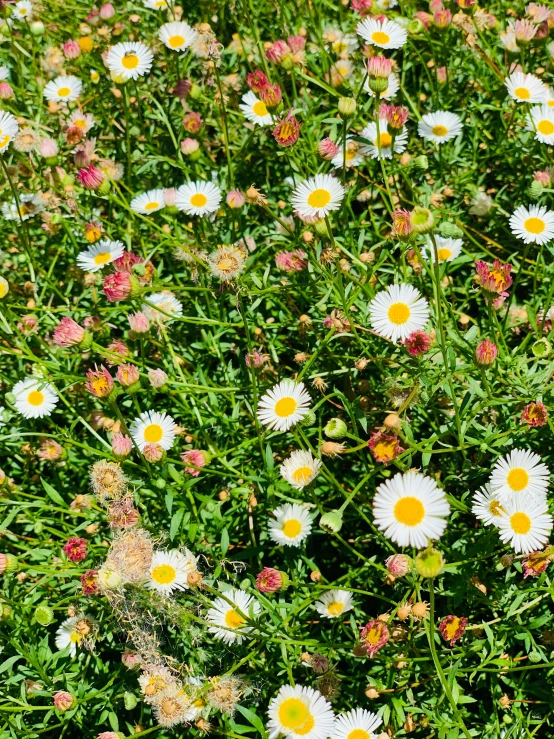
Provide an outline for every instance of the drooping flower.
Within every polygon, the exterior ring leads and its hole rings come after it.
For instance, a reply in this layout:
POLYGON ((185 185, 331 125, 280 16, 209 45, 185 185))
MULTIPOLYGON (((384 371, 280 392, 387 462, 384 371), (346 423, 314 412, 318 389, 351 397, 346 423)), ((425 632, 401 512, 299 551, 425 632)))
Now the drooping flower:
POLYGON ((67 348, 81 344, 85 338, 86 334, 85 330, 79 324, 69 317, 63 317, 54 330, 52 337, 55 344, 63 348, 67 348))
POLYGON ((80 537, 71 537, 63 547, 63 551, 71 562, 79 562, 85 559, 87 555, 87 548, 88 544, 86 540, 80 537))
POLYGON ((553 556, 551 547, 547 547, 546 551, 540 551, 530 552, 526 559, 522 560, 523 574, 524 578, 530 577, 537 577, 544 572, 552 561, 553 556))
POLYGON ((401 454, 404 450, 400 444, 399 438, 393 433, 384 432, 379 430, 373 433, 368 441, 368 447, 376 462, 380 464, 388 464, 401 454))

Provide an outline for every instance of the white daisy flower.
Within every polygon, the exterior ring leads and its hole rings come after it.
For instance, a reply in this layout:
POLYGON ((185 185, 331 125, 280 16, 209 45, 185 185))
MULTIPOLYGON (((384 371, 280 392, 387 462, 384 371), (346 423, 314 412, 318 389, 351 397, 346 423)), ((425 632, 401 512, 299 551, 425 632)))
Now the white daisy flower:
POLYGON ((519 206, 511 216, 509 222, 512 233, 525 242, 523 243, 535 243, 541 245, 551 240, 554 236, 554 212, 549 210, 544 205, 530 205, 528 208, 524 206, 519 206))
POLYGON ((92 114, 82 112, 81 110, 75 110, 70 116, 67 120, 67 127, 77 127, 83 130, 84 133, 87 133, 95 124, 95 120, 92 114))
POLYGON ((400 25, 394 21, 387 19, 383 21, 377 20, 373 18, 366 18, 357 24, 357 32, 368 44, 385 49, 397 49, 403 47, 407 40, 407 31, 400 25))
POLYGON ((100 270, 106 265, 111 263, 122 256, 125 251, 124 244, 120 241, 102 240, 92 245, 85 250, 80 252, 77 257, 77 263, 80 268, 86 272, 92 273, 100 270))
POLYGON ((150 71, 153 60, 153 53, 145 44, 138 42, 121 42, 110 48, 106 58, 106 64, 111 72, 122 77, 124 80, 133 79, 137 79, 150 71))
POLYGON ((294 687, 288 685, 282 686, 270 703, 268 709, 268 725, 269 739, 277 739, 280 735, 289 739, 326 739, 334 734, 334 713, 330 703, 316 690, 296 684, 294 687))
POLYGON ((397 6, 398 4, 397 0, 377 0, 376 4, 379 9, 382 10, 388 10, 393 8, 397 6))
POLYGON ((550 107, 547 103, 542 105, 531 108, 526 126, 526 129, 535 133, 535 139, 542 143, 549 144, 554 144, 554 106, 550 107))
POLYGON ((301 490, 313 481, 317 476, 321 467, 321 461, 313 457, 310 451, 296 450, 291 453, 289 458, 284 461, 280 468, 280 474, 290 485, 297 489, 301 490))
POLYGON ((339 209, 345 193, 343 186, 329 174, 317 174, 296 186, 292 196, 292 204, 294 211, 303 216, 315 216, 322 219, 332 211, 339 209))
POLYGON ((159 10, 166 9, 168 6, 167 0, 143 0, 143 5, 148 8, 154 10, 159 10))
POLYGON ((188 576, 191 572, 195 572, 197 568, 197 558, 186 548, 184 554, 178 550, 163 551, 161 550, 154 551, 149 571, 149 578, 146 584, 150 588, 165 596, 170 595, 173 591, 177 589, 181 590, 188 589, 188 576))
POLYGON ((58 628, 56 632, 55 641, 56 648, 61 651, 68 647, 70 655, 74 658, 77 652, 77 646, 81 644, 86 635, 79 626, 83 621, 83 616, 79 615, 65 620, 58 628))
POLYGON ((391 285, 385 290, 378 293, 371 301, 369 305, 371 324, 374 331, 394 342, 405 339, 416 330, 424 328, 429 318, 429 307, 426 299, 422 297, 417 289, 412 286, 402 283, 391 285))
POLYGON ((331 164, 338 169, 343 167, 343 163, 348 168, 357 167, 363 160, 362 151, 359 143, 355 141, 350 137, 346 137, 346 155, 344 155, 344 148, 341 143, 339 146, 338 152, 331 161, 331 164))
POLYGON ((340 33, 339 31, 337 38, 334 38, 330 43, 331 50, 337 55, 343 54, 348 55, 352 54, 358 47, 358 41, 355 35, 346 33, 340 33))
POLYGON ((517 102, 532 103, 542 103, 547 92, 547 88, 541 80, 534 75, 521 72, 513 72, 505 81, 505 85, 511 97, 517 102))
POLYGON ((439 488, 434 480, 416 472, 399 473, 379 486, 373 501, 374 522, 379 529, 384 532, 385 536, 400 546, 411 546, 421 549, 427 547, 429 539, 439 539, 445 530, 450 507, 443 490, 439 488))
POLYGON ((68 76, 59 76, 47 84, 44 89, 44 96, 47 100, 57 102, 66 102, 76 100, 80 95, 82 91, 82 83, 76 76, 70 75, 68 76))
MULTIPOLYGON (((439 262, 448 262, 452 261, 460 255, 463 244, 463 239, 448 238, 437 236, 435 236, 436 248, 436 252, 439 262)), ((423 249, 424 253, 433 262, 435 262, 435 245, 429 237, 426 245, 423 249)))
POLYGON ((33 6, 31 0, 19 0, 13 7, 11 17, 20 20, 27 20, 31 17, 33 10, 33 6))
POLYGON ((510 501, 504 504, 504 512, 498 521, 499 535, 503 543, 508 544, 518 553, 527 553, 541 549, 548 543, 553 524, 553 519, 548 513, 546 501, 538 501, 519 499, 510 501))
MULTIPOLYGON (((400 84, 398 76, 394 73, 391 73, 388 78, 388 85, 386 89, 380 93, 380 100, 390 100, 394 98, 400 88, 400 84)), ((375 97, 375 92, 369 88, 369 81, 367 78, 364 84, 364 89, 370 96, 375 97)))
POLYGON ((0 152, 5 150, 9 145, 12 140, 17 133, 19 128, 16 118, 11 113, 4 111, 0 111, 0 152))
POLYGON ((210 182, 199 180, 182 184, 177 190, 175 200, 175 204, 178 209, 190 215, 203 216, 216 211, 219 207, 221 200, 221 191, 219 187, 210 182))
POLYGON ((149 214, 165 208, 165 198, 163 189, 153 189, 135 196, 131 201, 130 206, 132 210, 141 214, 149 214))
POLYGON ((549 108, 554 108, 554 91, 549 87, 548 86, 543 100, 543 104, 547 106, 549 108))
POLYGON ((289 379, 285 379, 273 387, 259 399, 257 414, 259 421, 273 430, 286 431, 308 414, 311 398, 303 383, 296 383, 289 379))
POLYGON ((16 410, 26 418, 40 418, 51 414, 58 402, 58 396, 51 384, 37 377, 29 377, 20 381, 14 385, 11 392, 15 397, 15 404, 16 410))
POLYGON ((457 137, 461 133, 463 126, 461 119, 458 115, 447 111, 436 111, 436 112, 425 114, 418 123, 418 132, 419 136, 438 144, 445 142, 457 137))
POLYGON ((257 97, 253 91, 250 91, 242 96, 242 102, 239 107, 247 119, 256 125, 263 126, 271 125, 273 122, 273 117, 268 111, 266 104, 257 97))
POLYGON ((210 624, 209 631, 214 634, 216 638, 222 640, 228 644, 236 643, 241 644, 248 635, 254 630, 252 626, 247 625, 247 619, 251 619, 259 614, 260 608, 258 601, 252 596, 239 589, 226 590, 223 597, 218 597, 213 601, 212 606, 208 611, 206 618, 210 624))
POLYGON ((158 292, 146 296, 147 303, 142 304, 141 310, 146 316, 150 322, 159 325, 167 325, 177 318, 181 316, 183 312, 181 302, 169 291, 158 292))
POLYGON ((498 526, 499 520, 504 511, 498 495, 493 489, 490 484, 487 484, 478 490, 473 496, 472 511, 476 517, 486 525, 491 525, 498 526))
POLYGON ((389 128, 386 119, 379 119, 379 136, 377 132, 377 124, 371 121, 362 131, 360 135, 370 143, 362 148, 370 156, 375 159, 380 157, 390 159, 393 155, 393 148, 395 153, 402 153, 406 148, 408 137, 407 131, 403 130, 393 138, 393 134, 389 128))
POLYGON ((333 734, 333 739, 377 739, 377 734, 376 730, 382 723, 382 719, 375 714, 364 709, 353 709, 345 713, 339 714, 336 718, 333 734))
POLYGON ((167 23, 161 26, 157 37, 164 43, 167 48, 177 51, 184 51, 195 41, 198 35, 196 31, 187 23, 183 21, 176 21, 167 23))
POLYGON ((164 412, 148 411, 140 414, 139 418, 135 418, 129 431, 138 448, 142 451, 147 444, 153 443, 159 445, 165 450, 169 450, 173 445, 178 427, 173 418, 164 412))
POLYGON ((331 590, 323 594, 320 599, 313 604, 319 614, 326 618, 337 618, 353 608, 353 598, 351 592, 340 590, 331 590))
POLYGON ((497 461, 492 471, 490 479, 490 486, 503 504, 511 500, 526 500, 531 499, 540 501, 545 499, 548 486, 550 473, 548 468, 542 461, 540 456, 528 450, 513 449, 509 454, 502 457, 497 461))
POLYGON ((269 534, 271 539, 279 545, 297 547, 311 534, 312 520, 308 511, 300 504, 295 503, 293 504, 285 504, 275 509, 272 513, 274 518, 269 521, 269 534))
POLYGON ((18 220, 25 221, 36 215, 44 209, 44 205, 39 196, 29 193, 19 194, 19 209, 15 199, 2 204, 2 214, 6 220, 18 220))

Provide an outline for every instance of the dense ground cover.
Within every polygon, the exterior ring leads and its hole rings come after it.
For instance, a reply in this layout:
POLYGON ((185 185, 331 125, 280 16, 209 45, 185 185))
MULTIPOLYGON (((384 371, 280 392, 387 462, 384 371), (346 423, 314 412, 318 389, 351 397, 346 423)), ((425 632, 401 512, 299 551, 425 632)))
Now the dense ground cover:
POLYGON ((550 474, 554 467, 552 325, 554 314, 554 166, 554 11, 543 5, 499 1, 482 8, 471 1, 354 0, 342 3, 201 2, 175 6, 165 0, 108 4, 3 2, 0 24, 1 301, 0 560, 1 577, 0 737, 253 736, 353 739, 551 736, 554 657, 550 474))

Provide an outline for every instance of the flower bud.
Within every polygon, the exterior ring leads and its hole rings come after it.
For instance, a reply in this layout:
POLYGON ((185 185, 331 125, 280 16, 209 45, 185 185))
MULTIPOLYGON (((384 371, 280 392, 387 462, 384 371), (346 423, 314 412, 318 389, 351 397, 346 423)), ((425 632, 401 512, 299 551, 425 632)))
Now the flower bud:
POLYGON ((534 180, 528 189, 528 193, 531 199, 535 200, 540 197, 544 188, 540 181, 534 180))
POLYGON ((427 170, 429 165, 428 158, 426 155, 420 155, 414 159, 414 166, 423 171, 427 170))
POLYGON ((347 432, 347 425, 342 419, 338 418, 331 418, 327 423, 323 430, 326 436, 332 439, 343 439, 347 432))
POLYGON ((342 513, 338 508, 322 515, 319 522, 320 528, 329 533, 336 533, 341 530, 343 523, 343 517, 342 513))
POLYGON ((429 209, 420 206, 416 206, 411 213, 410 220, 411 225, 414 231, 421 234, 427 233, 433 229, 434 225, 434 217, 432 213, 429 209))
POLYGON ((389 573, 395 577, 400 577, 404 576, 410 572, 412 566, 412 562, 411 558, 404 554, 396 554, 387 558, 385 564, 389 573))
POLYGON ((463 238, 463 232, 457 225, 450 222, 441 222, 438 228, 439 232, 443 237, 448 238, 463 238))
POLYGON ((308 428, 316 424, 317 418, 315 412, 311 409, 309 409, 305 416, 298 422, 298 425, 308 428))
POLYGON ((482 367, 487 367, 493 364, 498 354, 498 347, 489 339, 485 339, 477 345, 475 352, 475 358, 478 365, 482 367))
POLYGON ((415 568, 419 575, 425 578, 432 578, 440 575, 445 565, 445 561, 441 552, 430 546, 428 548, 418 553, 415 560, 415 568))
POLYGON ((356 110, 356 100, 353 98, 341 97, 338 103, 338 107, 339 113, 343 116, 347 117, 353 115, 356 110))
POLYGON ((46 604, 41 604, 36 607, 34 614, 34 617, 37 623, 45 627, 51 624, 54 620, 54 613, 52 609, 46 604))
POLYGON ((125 709, 129 711, 134 709, 138 703, 137 697, 132 693, 128 691, 125 691, 123 696, 125 709))
POLYGON ((283 572, 273 568, 266 567, 257 575, 255 586, 260 592, 269 593, 286 590, 290 582, 288 575, 283 572))
POLYGON ((31 22, 29 26, 31 34, 35 36, 40 36, 44 35, 45 31, 45 27, 43 22, 39 20, 31 22))
POLYGON ((552 350, 552 346, 550 342, 545 338, 541 338, 532 345, 532 351, 535 357, 540 358, 546 358, 551 355, 552 350))
POLYGON ((329 160, 333 159, 339 151, 339 147, 329 138, 324 138, 319 142, 318 147, 318 152, 320 156, 324 159, 329 160))

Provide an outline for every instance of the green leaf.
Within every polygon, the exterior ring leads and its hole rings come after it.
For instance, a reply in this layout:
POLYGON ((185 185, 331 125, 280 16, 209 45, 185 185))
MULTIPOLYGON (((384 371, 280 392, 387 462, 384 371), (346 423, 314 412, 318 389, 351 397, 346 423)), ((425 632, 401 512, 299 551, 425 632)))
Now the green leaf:
POLYGON ((119 731, 119 724, 117 715, 112 711, 113 712, 110 712, 108 716, 108 720, 113 731, 115 732, 119 731))
POLYGON ((22 658, 22 656, 20 655, 16 655, 11 657, 6 660, 1 664, 0 665, 0 674, 8 670, 13 666, 16 661, 22 658))
POLYGON ((174 539, 176 534, 179 529, 185 512, 184 508, 179 508, 172 517, 170 527, 170 533, 169 531, 170 540, 174 539))
POLYGON ((49 497, 57 504, 61 506, 65 506, 66 505, 63 499, 57 491, 48 483, 41 477, 41 482, 44 489, 49 497))
POLYGON ((274 468, 274 460, 272 451, 271 446, 267 443, 265 455, 266 459, 266 466, 269 471, 272 471, 274 468))
POLYGON ((251 723, 253 727, 257 729, 261 737, 266 737, 267 735, 262 720, 251 710, 237 703, 237 710, 251 723))
POLYGON ((229 529, 225 528, 222 531, 221 536, 220 545, 223 555, 227 553, 229 545, 229 535, 228 530, 229 529))

